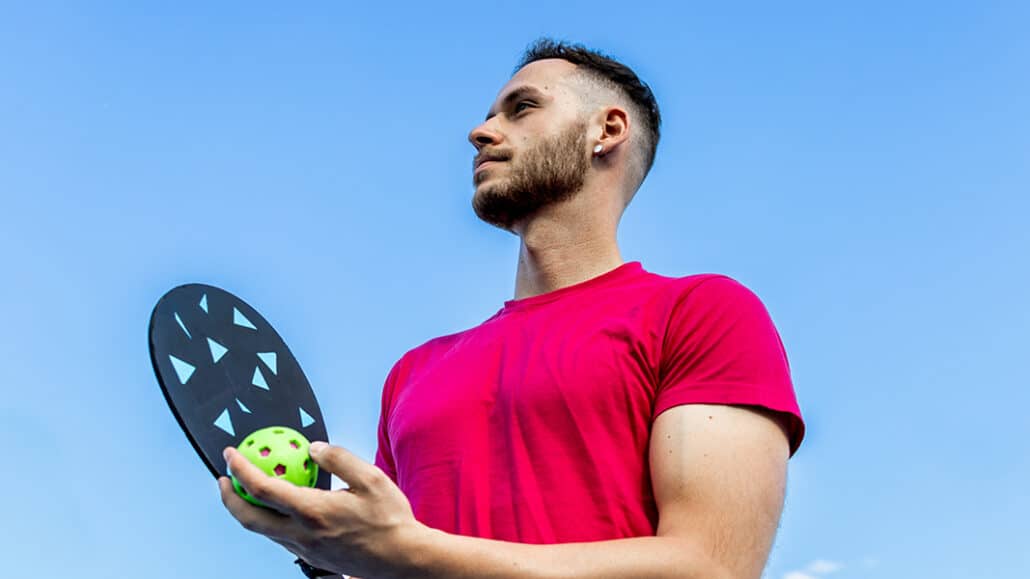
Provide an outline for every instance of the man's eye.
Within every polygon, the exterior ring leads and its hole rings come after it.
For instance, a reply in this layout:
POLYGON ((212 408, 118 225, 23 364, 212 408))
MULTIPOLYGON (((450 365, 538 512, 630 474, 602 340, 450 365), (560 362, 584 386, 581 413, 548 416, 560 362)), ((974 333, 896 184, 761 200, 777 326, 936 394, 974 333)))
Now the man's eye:
POLYGON ((522 101, 518 103, 517 103, 514 108, 514 113, 518 114, 522 110, 519 108, 525 105, 530 105, 529 101, 522 101))

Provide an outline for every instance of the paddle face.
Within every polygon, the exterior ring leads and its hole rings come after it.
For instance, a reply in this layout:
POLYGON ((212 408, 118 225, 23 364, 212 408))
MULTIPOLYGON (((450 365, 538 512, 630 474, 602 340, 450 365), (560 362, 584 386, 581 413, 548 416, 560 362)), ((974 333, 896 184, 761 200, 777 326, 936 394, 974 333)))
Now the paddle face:
MULTIPOLYGON (((191 443, 214 476, 228 476, 222 451, 227 446, 238 446, 245 437, 256 430, 270 426, 287 426, 300 432, 311 441, 329 441, 318 402, 302 370, 280 336, 260 314, 241 299, 222 289, 202 284, 190 284, 175 288, 163 296, 155 307, 150 321, 149 340, 151 360, 163 393, 174 415, 191 443)), ((330 490, 331 473, 321 468, 315 487, 330 490)))

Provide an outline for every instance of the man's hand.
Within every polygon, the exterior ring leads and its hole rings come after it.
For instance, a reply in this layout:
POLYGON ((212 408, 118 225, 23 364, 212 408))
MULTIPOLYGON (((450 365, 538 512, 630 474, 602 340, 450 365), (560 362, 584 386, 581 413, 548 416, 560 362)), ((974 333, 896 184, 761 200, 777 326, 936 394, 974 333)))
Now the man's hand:
POLYGON ((249 494, 275 510, 254 506, 237 495, 229 478, 221 476, 218 481, 223 504, 245 529, 264 535, 315 567, 341 574, 368 576, 393 575, 405 563, 398 557, 409 551, 406 547, 429 529, 416 520, 409 502, 401 490, 376 466, 363 461, 345 449, 314 441, 310 449, 311 458, 320 466, 348 483, 349 489, 334 491, 299 486, 269 476, 229 446, 223 452, 229 468, 249 494))

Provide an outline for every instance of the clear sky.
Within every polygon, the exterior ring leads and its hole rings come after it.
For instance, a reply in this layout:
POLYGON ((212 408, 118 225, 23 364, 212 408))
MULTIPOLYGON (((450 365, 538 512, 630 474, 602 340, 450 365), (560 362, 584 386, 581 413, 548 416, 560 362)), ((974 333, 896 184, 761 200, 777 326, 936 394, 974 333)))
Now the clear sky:
POLYGON ((513 296, 517 239, 478 221, 470 207, 472 149, 466 133, 480 122, 526 45, 541 34, 584 43, 620 58, 654 88, 665 119, 654 169, 624 218, 619 239, 624 259, 666 276, 718 271, 735 277, 761 296, 783 336, 809 434, 790 464, 787 504, 765 576, 770 579, 1024 579, 1030 576, 1030 429, 1027 361, 1030 357, 1030 9, 1026 2, 572 2, 362 3, 358 2, 248 3, 37 2, 0 2, 0 304, 3 399, 0 426, 6 450, 0 552, 6 577, 30 577, 40 568, 87 579, 141 575, 149 578, 300 577, 288 551, 241 528, 221 506, 217 489, 168 410, 151 370, 146 335, 150 310, 165 291, 186 282, 223 286, 249 301, 276 327, 301 362, 323 406, 332 441, 372 461, 382 381, 399 355, 430 338, 477 325, 513 296))

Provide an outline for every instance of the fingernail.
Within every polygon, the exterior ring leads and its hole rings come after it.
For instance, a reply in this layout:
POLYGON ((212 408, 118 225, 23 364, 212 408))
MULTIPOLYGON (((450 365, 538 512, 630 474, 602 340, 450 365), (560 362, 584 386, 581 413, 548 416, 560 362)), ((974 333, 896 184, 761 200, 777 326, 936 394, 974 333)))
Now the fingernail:
POLYGON ((223 457, 227 462, 229 459, 229 449, 227 448, 223 450, 223 457))
POLYGON ((327 443, 320 441, 316 441, 311 443, 310 448, 310 454, 314 455, 315 454, 321 454, 325 449, 328 446, 327 443))

